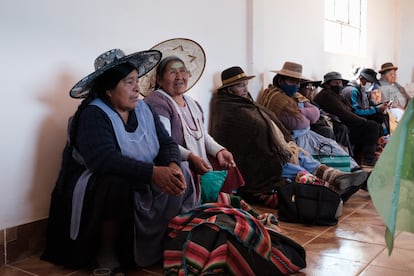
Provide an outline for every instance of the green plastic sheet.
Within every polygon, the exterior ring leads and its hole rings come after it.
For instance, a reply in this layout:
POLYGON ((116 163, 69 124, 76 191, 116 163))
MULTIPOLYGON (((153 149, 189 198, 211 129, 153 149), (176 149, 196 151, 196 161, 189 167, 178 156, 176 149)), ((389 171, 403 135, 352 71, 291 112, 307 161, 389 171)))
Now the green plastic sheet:
POLYGON ((385 239, 388 250, 388 254, 391 255, 393 249, 396 230, 410 232, 414 233, 414 132, 414 101, 411 99, 404 114, 387 145, 385 147, 368 180, 368 189, 374 205, 386 225, 385 239))

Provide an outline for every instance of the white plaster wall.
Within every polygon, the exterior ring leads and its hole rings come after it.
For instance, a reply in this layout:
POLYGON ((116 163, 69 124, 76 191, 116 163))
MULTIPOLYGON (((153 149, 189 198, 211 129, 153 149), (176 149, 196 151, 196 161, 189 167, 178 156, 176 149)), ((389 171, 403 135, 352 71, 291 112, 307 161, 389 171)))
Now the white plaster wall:
POLYGON ((324 4, 324 0, 308 1, 295 0, 287 1, 279 1, 265 0, 264 29, 264 54, 265 62, 263 70, 265 87, 272 82, 275 73, 269 71, 280 70, 285 62, 288 61, 299 63, 303 65, 303 75, 315 79, 319 79, 318 72, 323 69, 324 62, 323 39, 324 35, 323 30, 324 4))
POLYGON ((395 42, 398 50, 392 58, 395 59, 386 60, 392 62, 399 67, 397 74, 397 81, 402 85, 410 84, 414 83, 414 60, 413 56, 414 54, 413 50, 414 40, 413 30, 414 26, 413 14, 414 10, 414 1, 408 0, 396 0, 396 31, 395 42))
POLYGON ((401 68, 410 72, 407 76, 399 74, 401 79, 411 81, 413 55, 408 47, 413 38, 408 26, 413 23, 408 10, 413 4, 408 0, 382 0, 368 0, 369 5, 376 5, 373 14, 369 13, 369 27, 373 30, 368 47, 375 56, 351 57, 328 54, 323 52, 323 0, 306 1, 302 0, 206 0, 87 0, 56 1, 52 0, 5 0, 0 2, 0 51, 2 55, 0 66, 1 83, 0 124, 2 131, 0 143, 0 229, 18 225, 47 217, 51 192, 60 166, 61 153, 65 140, 67 119, 75 110, 80 101, 69 98, 68 91, 75 82, 93 70, 93 62, 97 55, 111 48, 120 47, 128 53, 149 48, 166 39, 177 37, 188 37, 200 43, 206 52, 207 62, 204 75, 189 93, 200 102, 205 111, 208 120, 209 102, 212 91, 220 84, 220 72, 229 66, 240 65, 250 74, 258 75, 249 85, 253 95, 269 83, 274 75, 268 71, 280 69, 284 61, 288 60, 303 63, 304 74, 315 79, 319 79, 329 70, 347 71, 355 63, 361 63, 367 66, 380 66, 382 60, 396 57, 401 68), (398 39, 394 39, 396 22, 384 22, 384 14, 399 14, 398 39), (382 36, 385 27, 391 38, 382 36))
POLYGON ((214 77, 223 67, 237 62, 243 66, 246 61, 246 1, 234 0, 215 0, 203 1, 181 0, 168 1, 154 0, 100 0, 86 1, 78 0, 64 1, 42 0, 38 1, 22 0, 7 0, 0 3, 0 50, 2 57, 0 71, 3 99, 0 104, 0 123, 2 130, 0 149, 1 186, 0 199, 0 229, 32 221, 46 217, 48 213, 50 194, 59 170, 61 155, 65 140, 67 119, 75 110, 80 101, 69 98, 68 91, 80 78, 93 71, 93 61, 101 53, 112 48, 122 48, 127 53, 147 49, 164 40, 176 37, 186 37, 196 40, 204 47, 207 57, 207 64, 204 75, 190 93, 208 110, 208 102, 214 86, 214 77))

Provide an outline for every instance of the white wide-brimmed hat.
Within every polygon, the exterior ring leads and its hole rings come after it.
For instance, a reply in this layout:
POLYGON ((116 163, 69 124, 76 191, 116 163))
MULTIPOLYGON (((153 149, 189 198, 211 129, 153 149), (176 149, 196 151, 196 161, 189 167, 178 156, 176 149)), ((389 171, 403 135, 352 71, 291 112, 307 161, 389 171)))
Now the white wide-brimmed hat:
MULTIPOLYGON (((204 50, 199 43, 187 38, 173 38, 154 45, 151 49, 160 51, 162 54, 162 60, 170 56, 176 56, 182 60, 190 74, 188 82, 187 91, 195 85, 200 78, 204 70, 206 63, 206 56, 204 50)), ((150 72, 140 79, 140 92, 143 96, 147 96, 155 89, 156 83, 156 67, 150 71, 150 72)))

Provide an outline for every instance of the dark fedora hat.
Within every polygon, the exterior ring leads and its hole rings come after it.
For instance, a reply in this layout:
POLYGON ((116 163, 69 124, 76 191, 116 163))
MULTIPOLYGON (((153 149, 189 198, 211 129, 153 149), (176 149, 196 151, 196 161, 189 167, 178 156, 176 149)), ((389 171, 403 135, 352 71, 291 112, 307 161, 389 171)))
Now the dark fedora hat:
POLYGON ((242 82, 242 81, 251 79, 255 77, 256 76, 247 76, 244 72, 242 68, 237 66, 236 66, 225 69, 221 74, 222 86, 217 89, 219 89, 230 86, 242 82))
POLYGON ((73 98, 85 98, 89 93, 89 91, 93 84, 95 79, 101 75, 108 70, 120 64, 128 62, 132 64, 137 68, 138 72, 138 77, 141 77, 147 73, 157 65, 160 61, 162 55, 160 51, 154 50, 150 50, 137 52, 129 55, 125 55, 123 51, 119 49, 113 49, 103 53, 96 58, 94 63, 95 71, 91 73, 82 79, 77 83, 74 86, 70 91, 70 96, 73 98))
POLYGON ((397 70, 398 68, 398 67, 393 65, 393 63, 389 62, 385 63, 381 65, 381 70, 379 70, 379 73, 382 74, 386 72, 386 71, 393 70, 397 70))
POLYGON ((368 81, 372 83, 380 84, 377 78, 377 72, 370 68, 365 68, 360 71, 359 75, 368 81))
POLYGON ((341 80, 344 87, 349 81, 347 80, 342 78, 342 76, 339 72, 331 71, 333 72, 329 72, 324 75, 324 79, 322 84, 319 86, 324 87, 329 81, 334 80, 341 80))

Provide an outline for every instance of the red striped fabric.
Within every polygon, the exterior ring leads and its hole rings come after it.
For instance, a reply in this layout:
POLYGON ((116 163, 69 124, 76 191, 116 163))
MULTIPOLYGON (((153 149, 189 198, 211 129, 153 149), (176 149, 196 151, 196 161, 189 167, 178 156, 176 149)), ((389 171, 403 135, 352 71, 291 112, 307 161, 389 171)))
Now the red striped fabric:
POLYGON ((261 222, 273 223, 275 219, 261 215, 260 221, 252 214, 244 210, 220 203, 208 203, 198 207, 187 213, 178 215, 169 224, 168 238, 165 244, 164 259, 164 268, 166 275, 205 275, 209 274, 234 275, 278 275, 296 272, 306 266, 305 252, 302 246, 277 232, 275 227, 271 228, 265 227, 261 222))

